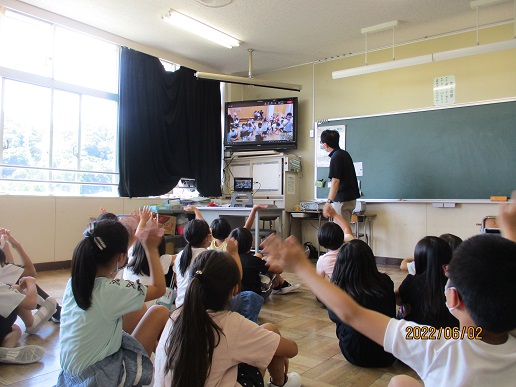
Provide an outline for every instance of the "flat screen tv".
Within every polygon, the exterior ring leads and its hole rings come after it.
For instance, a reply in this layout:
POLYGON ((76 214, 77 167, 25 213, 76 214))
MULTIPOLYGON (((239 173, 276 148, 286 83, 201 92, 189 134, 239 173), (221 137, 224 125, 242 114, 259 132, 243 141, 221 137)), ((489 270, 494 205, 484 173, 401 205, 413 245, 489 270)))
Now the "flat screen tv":
POLYGON ((225 107, 225 122, 224 145, 226 151, 236 152, 241 151, 250 151, 273 150, 279 151, 297 148, 298 116, 298 97, 257 100, 248 101, 226 102, 225 107))

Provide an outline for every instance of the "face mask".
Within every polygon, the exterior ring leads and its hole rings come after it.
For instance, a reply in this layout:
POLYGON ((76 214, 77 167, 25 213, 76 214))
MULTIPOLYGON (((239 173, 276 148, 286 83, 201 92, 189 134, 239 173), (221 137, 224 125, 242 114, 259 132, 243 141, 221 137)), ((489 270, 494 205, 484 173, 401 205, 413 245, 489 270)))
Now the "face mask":
POLYGON ((320 144, 320 149, 324 150, 324 144, 320 144))

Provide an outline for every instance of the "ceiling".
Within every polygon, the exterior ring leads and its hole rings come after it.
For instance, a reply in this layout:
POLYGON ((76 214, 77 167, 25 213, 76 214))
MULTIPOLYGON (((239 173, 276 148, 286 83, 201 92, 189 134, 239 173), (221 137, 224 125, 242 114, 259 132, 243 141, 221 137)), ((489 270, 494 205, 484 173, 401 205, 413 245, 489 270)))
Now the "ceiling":
MULTIPOLYGON (((471 9, 469 0, 72 0, 24 0, 23 2, 89 25, 144 45, 158 49, 203 65, 225 74, 248 75, 248 48, 254 48, 252 75, 257 75, 288 67, 329 59, 364 51, 365 39, 360 29, 399 19, 399 24, 395 31, 395 43, 401 43, 477 27, 476 10, 471 9), (242 43, 238 48, 228 49, 173 27, 161 19, 171 8, 194 18, 239 39, 242 43)), ((514 20, 514 3, 510 1, 506 3, 480 8, 479 25, 514 20)), ((368 35, 368 50, 392 45, 392 34, 389 30, 368 35)))

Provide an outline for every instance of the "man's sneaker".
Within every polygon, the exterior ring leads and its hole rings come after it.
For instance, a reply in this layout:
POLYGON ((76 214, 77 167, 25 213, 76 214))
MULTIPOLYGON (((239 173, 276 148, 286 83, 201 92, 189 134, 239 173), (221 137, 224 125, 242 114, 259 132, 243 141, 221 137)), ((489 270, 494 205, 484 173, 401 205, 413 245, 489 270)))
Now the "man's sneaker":
POLYGON ((268 387, 300 387, 301 385, 301 379, 299 374, 295 372, 292 372, 287 375, 286 374, 285 379, 286 379, 284 384, 280 386, 274 384, 270 381, 269 380, 268 387))
POLYGON ((45 351, 42 347, 34 345, 29 345, 13 348, 0 347, 0 363, 21 364, 28 364, 32 363, 37 362, 43 358, 45 351))
POLYGON ((286 294, 294 291, 300 288, 300 284, 291 285, 289 282, 285 280, 282 285, 275 288, 274 288, 272 293, 275 294, 286 294))
POLYGON ((57 304, 56 300, 52 297, 48 297, 34 315, 33 317, 34 319, 32 327, 26 327, 25 331, 29 334, 33 334, 37 333, 40 329, 51 317, 55 313, 57 304))

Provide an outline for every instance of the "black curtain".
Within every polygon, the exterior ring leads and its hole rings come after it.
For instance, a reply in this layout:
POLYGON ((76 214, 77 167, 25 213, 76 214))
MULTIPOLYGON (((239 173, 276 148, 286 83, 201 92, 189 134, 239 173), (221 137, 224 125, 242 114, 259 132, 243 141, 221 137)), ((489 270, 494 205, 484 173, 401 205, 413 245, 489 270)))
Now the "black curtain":
POLYGON ((198 80, 194 75, 194 70, 182 67, 175 72, 166 72, 158 58, 154 57, 123 47, 121 55, 120 83, 119 134, 119 167, 120 171, 119 192, 120 197, 134 197, 155 196, 167 193, 175 187, 181 177, 196 179, 197 189, 202 196, 220 196, 221 154, 222 141, 221 126, 221 99, 219 82, 198 80))

